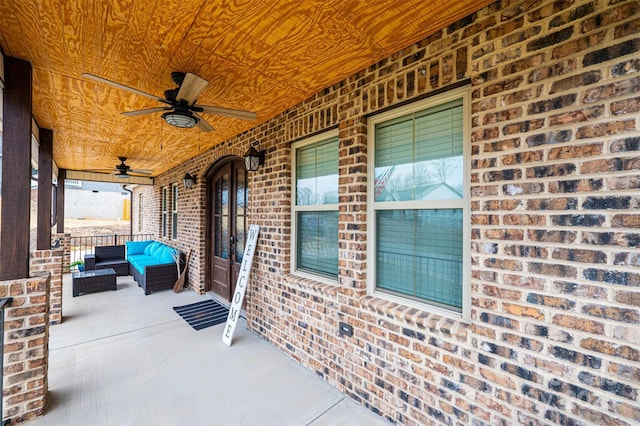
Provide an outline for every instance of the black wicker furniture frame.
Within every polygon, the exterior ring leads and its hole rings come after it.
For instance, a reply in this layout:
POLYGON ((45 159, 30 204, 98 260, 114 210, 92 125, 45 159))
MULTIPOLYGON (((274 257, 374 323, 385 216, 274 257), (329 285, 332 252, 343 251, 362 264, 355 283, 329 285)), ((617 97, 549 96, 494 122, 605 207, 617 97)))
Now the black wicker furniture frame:
POLYGON ((117 290, 116 279, 116 271, 112 268, 105 269, 100 269, 92 271, 76 272, 72 274, 72 279, 73 297, 75 297, 82 293, 110 290, 117 290))
POLYGON ((95 246, 95 254, 89 254, 84 256, 85 266, 85 270, 88 271, 111 268, 116 272, 117 276, 124 276, 129 275, 129 266, 125 254, 125 245, 117 245, 113 246, 95 246))
MULTIPOLYGON (((130 265, 130 274, 138 284, 144 291, 145 295, 148 295, 152 292, 160 290, 172 289, 178 277, 177 267, 175 263, 171 264, 149 265, 144 267, 144 274, 140 274, 134 266, 130 265)), ((181 265, 183 265, 184 261, 181 261, 181 265)))

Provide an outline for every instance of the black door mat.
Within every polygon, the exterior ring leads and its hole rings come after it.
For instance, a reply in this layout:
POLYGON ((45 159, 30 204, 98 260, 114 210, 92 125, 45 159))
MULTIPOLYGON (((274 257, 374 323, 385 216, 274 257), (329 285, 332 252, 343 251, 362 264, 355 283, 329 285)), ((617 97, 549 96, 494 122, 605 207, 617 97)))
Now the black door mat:
POLYGON ((213 300, 208 300, 182 306, 172 307, 190 326, 196 330, 199 330, 225 322, 228 316, 229 310, 228 308, 213 300))

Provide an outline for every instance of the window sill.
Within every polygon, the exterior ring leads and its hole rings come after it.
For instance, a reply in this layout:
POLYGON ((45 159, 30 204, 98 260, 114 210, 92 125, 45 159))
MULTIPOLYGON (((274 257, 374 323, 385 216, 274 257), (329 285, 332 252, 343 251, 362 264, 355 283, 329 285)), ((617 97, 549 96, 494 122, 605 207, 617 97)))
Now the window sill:
POLYGON ((337 278, 335 279, 330 278, 301 271, 293 271, 287 276, 293 279, 298 278, 302 281, 302 280, 306 280, 329 285, 338 286, 337 278))
POLYGON ((339 287, 336 281, 332 281, 327 279, 323 280, 319 279, 319 277, 308 274, 291 273, 287 275, 283 276, 284 283, 292 287, 296 287, 296 288, 323 296, 328 296, 333 298, 337 297, 339 287))
POLYGON ((446 309, 393 295, 386 293, 377 291, 372 294, 370 293, 361 300, 362 306, 375 311, 388 317, 414 324, 420 328, 437 329, 450 329, 458 323, 464 330, 473 322, 468 318, 464 318, 462 313, 453 312, 446 309))
MULTIPOLYGON (((460 314, 429 305, 411 301, 379 292, 372 294, 362 295, 352 294, 363 314, 370 314, 378 317, 372 321, 381 321, 395 321, 403 324, 402 331, 398 328, 398 332, 421 339, 425 339, 427 335, 437 339, 433 344, 439 344, 437 338, 453 339, 462 342, 467 340, 472 322, 460 314)), ((283 277, 284 283, 291 287, 291 291, 300 291, 323 298, 327 304, 332 300, 337 302, 339 295, 344 293, 344 289, 337 282, 326 279, 322 280, 310 274, 292 273, 283 277)))

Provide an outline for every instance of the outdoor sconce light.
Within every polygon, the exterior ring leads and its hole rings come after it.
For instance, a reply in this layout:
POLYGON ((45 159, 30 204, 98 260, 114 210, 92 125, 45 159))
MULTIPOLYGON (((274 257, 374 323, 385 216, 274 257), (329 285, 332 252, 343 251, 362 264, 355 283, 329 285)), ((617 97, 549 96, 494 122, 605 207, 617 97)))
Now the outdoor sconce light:
POLYGON ((265 151, 258 151, 252 146, 244 155, 246 169, 249 171, 257 171, 261 166, 265 164, 265 151))
POLYGON ((196 182, 196 176, 193 176, 188 173, 186 173, 183 179, 184 187, 187 189, 191 189, 196 182))

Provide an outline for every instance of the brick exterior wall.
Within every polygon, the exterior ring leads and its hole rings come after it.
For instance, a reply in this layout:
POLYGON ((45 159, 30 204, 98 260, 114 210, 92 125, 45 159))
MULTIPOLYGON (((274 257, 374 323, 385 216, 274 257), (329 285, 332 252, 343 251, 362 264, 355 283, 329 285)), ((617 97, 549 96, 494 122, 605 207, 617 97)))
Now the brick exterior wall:
POLYGON ((3 419, 16 423, 31 420, 44 414, 48 386, 47 375, 48 368, 49 314, 49 292, 50 278, 48 273, 40 276, 24 279, 0 282, 0 297, 12 297, 13 301, 5 310, 4 372, 3 419))
POLYGON ((39 250, 31 252, 30 267, 30 276, 39 276, 45 274, 50 274, 49 317, 49 321, 51 325, 62 323, 62 275, 64 258, 65 258, 64 248, 48 250, 39 250))
POLYGON ((58 239, 59 241, 59 248, 63 250, 62 269, 65 272, 69 271, 70 267, 70 261, 71 239, 71 233, 56 233, 52 236, 53 240, 58 239))
POLYGON ((154 188, 142 188, 151 219, 148 230, 159 234, 159 187, 181 180, 186 171, 199 177, 195 189, 180 188, 178 247, 194 250, 189 277, 193 289, 205 292, 206 172, 220 157, 242 154, 254 142, 267 151, 266 166, 250 175, 250 222, 262 226, 247 303, 249 326, 279 349, 376 413, 401 424, 637 424, 640 420, 640 221, 639 208, 640 4, 637 0, 552 1, 528 0, 497 2, 325 90, 297 106, 158 177, 154 188), (471 180, 471 319, 462 320, 383 300, 367 294, 367 134, 367 116, 467 82, 472 87, 471 180), (337 286, 291 275, 291 142, 337 126, 339 130, 339 276, 337 286), (338 335, 339 320, 354 325, 354 337, 338 335))

